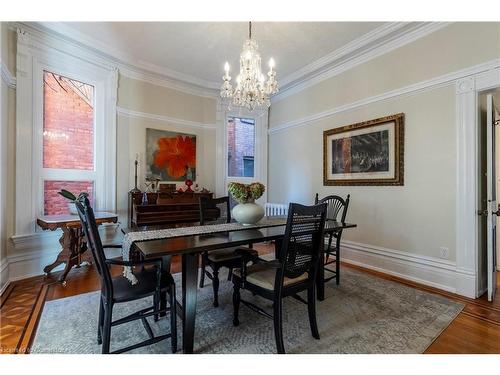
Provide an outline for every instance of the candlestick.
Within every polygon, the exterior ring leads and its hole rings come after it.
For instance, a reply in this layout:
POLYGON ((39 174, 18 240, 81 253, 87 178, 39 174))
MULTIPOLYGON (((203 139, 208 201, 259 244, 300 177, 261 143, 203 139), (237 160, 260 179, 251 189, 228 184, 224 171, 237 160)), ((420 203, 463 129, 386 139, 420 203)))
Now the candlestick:
POLYGON ((137 174, 138 168, 138 163, 139 165, 138 158, 138 154, 136 154, 136 158, 134 163, 135 167, 134 185, 134 188, 129 192, 132 193, 140 193, 141 191, 142 190, 138 189, 137 184, 138 172, 137 174))

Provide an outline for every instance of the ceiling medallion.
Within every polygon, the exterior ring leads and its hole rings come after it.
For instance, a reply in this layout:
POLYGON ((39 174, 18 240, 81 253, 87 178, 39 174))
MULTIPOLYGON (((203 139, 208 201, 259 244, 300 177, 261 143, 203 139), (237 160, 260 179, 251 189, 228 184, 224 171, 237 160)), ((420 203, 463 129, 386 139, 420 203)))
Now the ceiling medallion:
POLYGON ((275 63, 272 57, 269 61, 269 70, 267 74, 267 81, 261 70, 261 58, 258 49, 258 45, 256 41, 252 39, 252 25, 249 21, 249 37, 243 45, 243 50, 240 56, 240 72, 236 79, 236 86, 233 90, 229 73, 230 67, 227 61, 224 66, 225 74, 223 77, 223 82, 220 94, 222 98, 232 98, 232 103, 236 106, 245 107, 251 110, 270 106, 270 96, 278 92, 278 85, 276 79, 276 73, 274 70, 275 63))

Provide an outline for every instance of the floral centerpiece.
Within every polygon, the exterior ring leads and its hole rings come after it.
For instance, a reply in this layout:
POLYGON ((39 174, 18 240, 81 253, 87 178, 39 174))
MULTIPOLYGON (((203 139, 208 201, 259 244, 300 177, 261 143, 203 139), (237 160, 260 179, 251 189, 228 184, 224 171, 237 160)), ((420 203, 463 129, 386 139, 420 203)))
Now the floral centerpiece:
POLYGON ((245 184, 234 182, 230 182, 228 185, 228 191, 239 204, 232 209, 232 216, 240 223, 244 225, 249 225, 254 224, 263 218, 265 212, 263 207, 255 203, 255 200, 261 197, 265 191, 265 187, 261 182, 256 182, 249 184, 245 184))

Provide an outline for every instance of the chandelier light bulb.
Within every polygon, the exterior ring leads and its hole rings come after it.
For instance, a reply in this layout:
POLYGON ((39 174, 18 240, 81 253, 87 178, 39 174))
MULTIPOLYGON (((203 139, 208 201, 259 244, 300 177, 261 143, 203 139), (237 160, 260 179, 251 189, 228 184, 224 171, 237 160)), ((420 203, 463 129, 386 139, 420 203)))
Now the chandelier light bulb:
POLYGON ((269 67, 272 71, 275 66, 275 62, 273 58, 271 57, 269 61, 269 67))
POLYGON ((230 67, 228 62, 225 62, 224 67, 224 69, 226 73, 226 76, 229 72, 230 67))

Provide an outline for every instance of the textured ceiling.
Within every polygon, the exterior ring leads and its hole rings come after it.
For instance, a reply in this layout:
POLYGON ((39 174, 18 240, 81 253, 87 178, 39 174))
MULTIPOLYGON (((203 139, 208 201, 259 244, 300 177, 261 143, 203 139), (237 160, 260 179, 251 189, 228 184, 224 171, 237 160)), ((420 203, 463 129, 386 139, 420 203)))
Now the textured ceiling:
MULTIPOLYGON (((240 22, 235 23, 219 22, 95 22, 89 23, 79 22, 77 23, 63 23, 56 26, 74 29, 78 35, 89 39, 95 47, 120 58, 135 61, 156 71, 166 70, 209 82, 220 82, 223 74, 223 63, 227 60, 231 65, 233 73, 237 65, 243 42, 247 38, 248 24, 240 22)), ((362 22, 252 22, 253 36, 258 42, 265 71, 270 57, 275 59, 278 79, 283 78, 382 25, 384 23, 362 22)))

